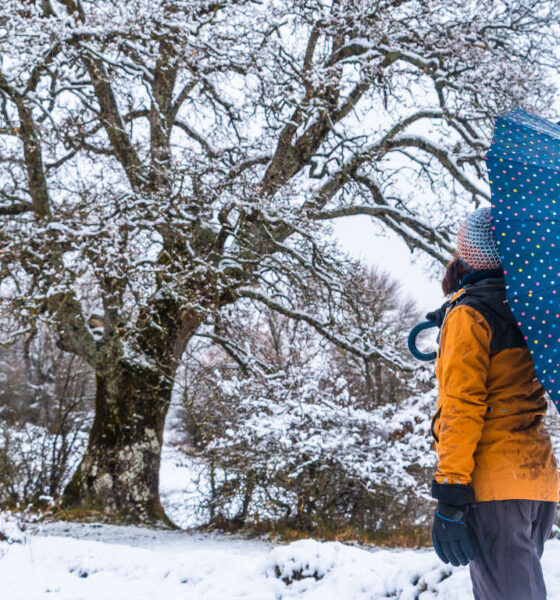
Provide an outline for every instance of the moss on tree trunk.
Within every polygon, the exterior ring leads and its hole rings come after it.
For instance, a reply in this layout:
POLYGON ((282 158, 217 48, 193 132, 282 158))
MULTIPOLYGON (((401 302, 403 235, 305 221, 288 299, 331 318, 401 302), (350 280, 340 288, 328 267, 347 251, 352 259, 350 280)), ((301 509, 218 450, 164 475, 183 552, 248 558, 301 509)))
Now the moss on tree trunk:
POLYGON ((108 378, 97 374, 96 411, 87 449, 80 465, 65 491, 63 502, 66 507, 102 512, 108 521, 144 524, 167 527, 172 525, 165 515, 160 502, 158 483, 163 430, 171 394, 171 384, 162 376, 119 366, 108 378))

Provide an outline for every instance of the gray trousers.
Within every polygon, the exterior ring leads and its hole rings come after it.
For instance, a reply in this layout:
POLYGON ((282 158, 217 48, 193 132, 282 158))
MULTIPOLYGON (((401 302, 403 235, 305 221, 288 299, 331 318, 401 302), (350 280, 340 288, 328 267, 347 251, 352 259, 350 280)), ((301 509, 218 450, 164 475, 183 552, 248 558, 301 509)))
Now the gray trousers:
POLYGON ((469 514, 469 524, 472 528, 471 532, 479 541, 475 546, 475 559, 469 564, 475 600, 545 600, 547 596, 540 560, 543 552, 544 542, 549 538, 556 511, 556 503, 525 500, 507 500, 503 501, 479 502, 469 514))

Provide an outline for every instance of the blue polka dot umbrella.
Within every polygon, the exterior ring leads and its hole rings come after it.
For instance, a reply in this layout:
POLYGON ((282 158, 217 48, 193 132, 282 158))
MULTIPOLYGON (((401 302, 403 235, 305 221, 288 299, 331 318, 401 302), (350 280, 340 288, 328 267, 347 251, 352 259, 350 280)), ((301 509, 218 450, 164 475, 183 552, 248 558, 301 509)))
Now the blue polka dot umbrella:
POLYGON ((560 209, 560 126, 519 109, 516 109, 496 118, 494 137, 487 158, 492 200, 492 228, 504 269, 509 304, 531 352, 537 377, 560 412, 560 220, 558 216, 560 209))

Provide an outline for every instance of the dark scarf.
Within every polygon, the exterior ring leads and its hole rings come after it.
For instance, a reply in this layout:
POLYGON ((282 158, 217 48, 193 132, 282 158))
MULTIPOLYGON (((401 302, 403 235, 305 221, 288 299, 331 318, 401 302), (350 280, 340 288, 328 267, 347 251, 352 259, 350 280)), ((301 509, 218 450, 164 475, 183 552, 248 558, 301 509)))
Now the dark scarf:
POLYGON ((500 267, 499 269, 487 270, 477 270, 469 273, 463 276, 461 280, 459 289, 466 285, 471 284, 486 278, 503 278, 503 271, 500 267))

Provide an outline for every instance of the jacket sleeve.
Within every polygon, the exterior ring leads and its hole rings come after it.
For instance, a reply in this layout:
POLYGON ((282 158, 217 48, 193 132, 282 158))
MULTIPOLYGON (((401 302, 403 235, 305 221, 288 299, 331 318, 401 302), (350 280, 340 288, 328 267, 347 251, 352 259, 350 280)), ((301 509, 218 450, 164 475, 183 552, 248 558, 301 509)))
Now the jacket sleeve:
POLYGON ((440 417, 437 448, 438 458, 438 468, 434 478, 438 483, 461 484, 469 485, 472 480, 472 474, 474 467, 474 454, 481 436, 486 410, 487 388, 486 384, 489 366, 491 330, 487 322, 479 312, 467 305, 460 305, 451 310, 444 323, 441 338, 438 374, 440 417))

